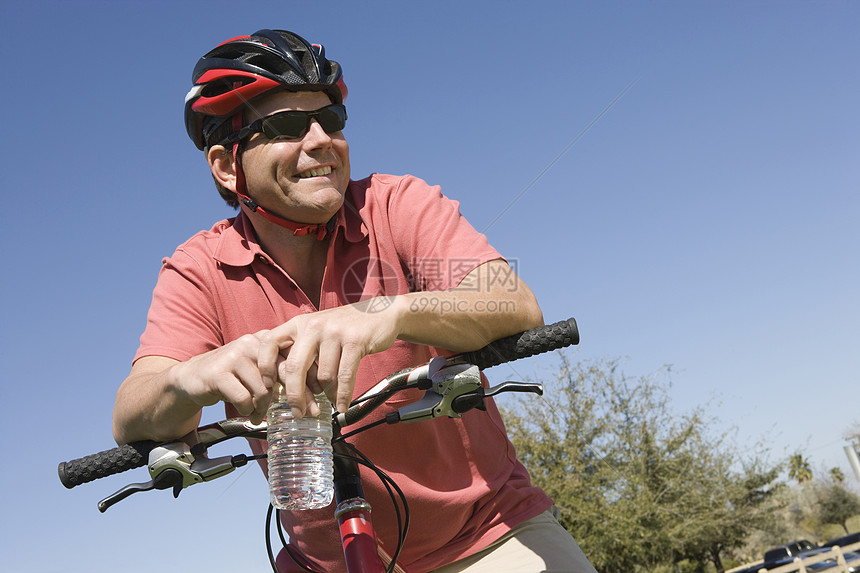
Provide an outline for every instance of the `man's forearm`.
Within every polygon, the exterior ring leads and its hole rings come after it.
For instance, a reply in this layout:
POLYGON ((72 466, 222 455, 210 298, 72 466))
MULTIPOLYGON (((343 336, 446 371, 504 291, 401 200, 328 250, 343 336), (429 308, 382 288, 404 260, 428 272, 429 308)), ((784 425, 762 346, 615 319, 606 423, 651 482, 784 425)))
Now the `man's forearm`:
POLYGON ((472 271, 458 288, 445 291, 414 292, 396 297, 393 302, 400 315, 401 326, 399 338, 407 341, 441 347, 457 351, 466 351, 478 349, 499 338, 542 325, 543 321, 541 310, 531 290, 509 270, 504 281, 498 279, 501 264, 510 269, 504 261, 491 261, 472 271))
POLYGON ((113 433, 118 445, 138 440, 149 439, 158 441, 173 439, 183 436, 196 428, 199 423, 201 409, 185 400, 172 389, 168 382, 168 371, 173 366, 161 357, 149 357, 142 359, 144 365, 136 364, 129 376, 119 388, 113 414, 113 433), (146 367, 146 361, 155 362, 159 366, 168 367, 152 369, 146 367))

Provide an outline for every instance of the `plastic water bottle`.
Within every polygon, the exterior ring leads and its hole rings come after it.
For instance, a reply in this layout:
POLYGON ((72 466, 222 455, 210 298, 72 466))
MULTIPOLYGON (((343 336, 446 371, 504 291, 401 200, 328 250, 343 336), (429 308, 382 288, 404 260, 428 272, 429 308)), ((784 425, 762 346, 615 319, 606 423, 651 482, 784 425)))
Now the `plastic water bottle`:
POLYGON ((298 419, 293 417, 288 403, 283 399, 277 399, 271 405, 267 413, 268 469, 271 504, 276 508, 287 510, 302 510, 323 508, 331 503, 333 496, 333 462, 331 442, 332 436, 332 407, 325 395, 321 394, 315 397, 321 413, 315 417, 308 416, 298 419))

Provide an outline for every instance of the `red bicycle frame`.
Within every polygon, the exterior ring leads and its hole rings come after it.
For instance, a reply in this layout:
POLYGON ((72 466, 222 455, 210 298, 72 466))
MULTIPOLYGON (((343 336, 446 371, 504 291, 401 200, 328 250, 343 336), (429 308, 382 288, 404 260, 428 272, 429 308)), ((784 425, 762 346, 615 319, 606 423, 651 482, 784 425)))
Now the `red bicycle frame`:
POLYGON ((338 522, 346 565, 348 573, 380 573, 386 570, 378 554, 378 544, 371 517, 371 505, 365 500, 361 483, 358 465, 351 457, 351 453, 345 443, 337 441, 332 444, 335 455, 334 485, 336 506, 335 515, 338 522))

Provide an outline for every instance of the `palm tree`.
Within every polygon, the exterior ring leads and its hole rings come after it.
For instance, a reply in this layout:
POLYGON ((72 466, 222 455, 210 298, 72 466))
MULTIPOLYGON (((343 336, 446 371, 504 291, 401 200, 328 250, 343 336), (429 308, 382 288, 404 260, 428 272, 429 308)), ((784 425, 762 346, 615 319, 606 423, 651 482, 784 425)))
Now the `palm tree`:
POLYGON ((845 481, 845 476, 842 470, 838 467, 834 467, 829 470, 830 475, 834 482, 840 484, 845 481))
POLYGON ((811 467, 808 461, 799 453, 790 456, 788 467, 789 467, 789 478, 794 479, 800 484, 805 482, 811 480, 813 476, 811 467))

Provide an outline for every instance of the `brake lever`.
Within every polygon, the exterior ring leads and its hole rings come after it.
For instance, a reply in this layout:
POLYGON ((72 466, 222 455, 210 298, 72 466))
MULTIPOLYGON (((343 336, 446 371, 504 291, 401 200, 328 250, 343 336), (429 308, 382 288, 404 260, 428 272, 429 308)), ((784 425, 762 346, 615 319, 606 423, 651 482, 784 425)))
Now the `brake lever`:
POLYGON ((222 457, 211 459, 206 456, 206 451, 196 451, 197 443, 193 447, 183 441, 159 445, 150 452, 148 468, 153 479, 148 482, 129 484, 98 503, 99 512, 104 512, 111 506, 137 492, 168 489, 172 487, 175 499, 183 489, 193 484, 216 479, 247 463, 247 457, 243 455, 222 457))
POLYGON ((543 385, 538 383, 507 381, 490 388, 482 388, 481 383, 480 371, 477 366, 469 364, 457 364, 438 369, 432 377, 432 386, 419 401, 401 408, 389 423, 400 422, 413 422, 443 416, 458 418, 465 412, 475 408, 486 411, 484 399, 506 392, 517 392, 543 394, 543 385))
POLYGON ((469 364, 458 364, 439 369, 432 377, 431 388, 427 390, 421 399, 398 410, 397 422, 413 422, 443 416, 454 418, 461 417, 460 413, 452 408, 452 404, 457 398, 466 394, 472 393, 481 388, 481 381, 480 372, 477 366, 469 364))
POLYGON ((539 383, 531 383, 510 381, 506 381, 496 386, 486 389, 482 387, 472 392, 461 395, 455 398, 452 402, 451 407, 455 412, 462 413, 475 408, 486 411, 485 398, 495 396, 501 393, 508 392, 535 393, 541 396, 543 395, 543 386, 539 383))
POLYGON ((159 474, 153 479, 148 482, 128 484, 113 494, 102 500, 98 504, 99 511, 103 513, 111 506, 135 493, 156 489, 161 490, 174 487, 174 497, 178 496, 177 487, 182 490, 182 475, 177 469, 166 469, 159 474))
POLYGON ((485 397, 491 397, 501 393, 508 392, 535 393, 542 397, 543 393, 543 385, 540 383, 536 383, 512 381, 508 381, 500 383, 496 386, 482 390, 485 397))

